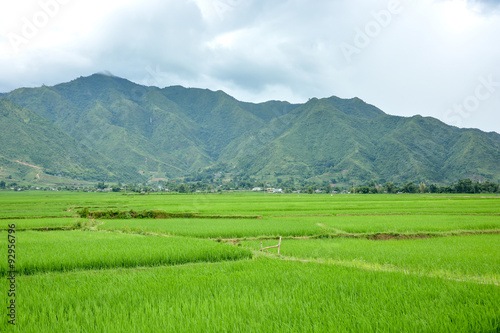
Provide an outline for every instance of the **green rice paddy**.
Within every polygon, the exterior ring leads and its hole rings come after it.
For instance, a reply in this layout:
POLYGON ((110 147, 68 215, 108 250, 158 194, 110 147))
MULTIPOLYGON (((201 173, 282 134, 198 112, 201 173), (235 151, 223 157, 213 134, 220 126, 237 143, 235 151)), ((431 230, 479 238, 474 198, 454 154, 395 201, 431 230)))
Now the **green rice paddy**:
MULTIPOLYGON (((500 284, 500 234, 487 234, 483 235, 475 235, 421 239, 375 241, 373 240, 346 238, 286 240, 280 248, 281 256, 305 259, 321 259, 328 262, 361 267, 377 267, 381 270, 401 270, 422 275, 452 277, 460 279, 474 279, 480 277, 484 283, 500 284)), ((258 250, 260 249, 260 241, 245 241, 242 245, 258 250)), ((275 240, 262 242, 264 247, 277 244, 275 240)), ((267 253, 276 253, 278 249, 269 249, 267 253)))
MULTIPOLYGON (((16 262, 16 270, 22 275, 53 271, 67 271, 77 269, 101 269, 121 267, 129 267, 152 266, 182 264, 192 262, 211 262, 225 260, 235 260, 251 257, 251 251, 226 244, 191 238, 167 237, 117 233, 83 231, 75 230, 71 231, 38 232, 34 231, 20 232, 17 244, 19 258, 16 262)), ((0 263, 0 276, 5 276, 9 270, 6 260, 0 263)), ((0 244, 1 248, 7 248, 7 237, 0 232, 0 244)))
POLYGON ((261 258, 228 263, 200 264, 142 269, 106 270, 59 274, 54 273, 24 276, 19 279, 19 331, 109 331, 214 332, 267 332, 271 331, 302 332, 316 331, 329 332, 411 331, 428 332, 482 332, 495 330, 499 324, 499 288, 495 286, 376 271, 369 272, 353 268, 261 258))
POLYGON ((242 193, 175 195, 127 195, 119 193, 0 192, 0 247, 4 249, 0 257, 0 291, 5 307, 11 302, 8 259, 9 229, 15 224, 15 283, 16 325, 9 325, 7 311, 0 323, 0 331, 37 332, 112 332, 117 331, 220 332, 497 332, 500 328, 500 198, 495 195, 327 195, 242 193), (94 219, 80 218, 78 212, 85 208, 94 211, 162 210, 171 213, 195 213, 194 218, 94 219), (259 251, 261 247, 276 245, 281 235, 282 239, 279 256, 276 248, 259 251))

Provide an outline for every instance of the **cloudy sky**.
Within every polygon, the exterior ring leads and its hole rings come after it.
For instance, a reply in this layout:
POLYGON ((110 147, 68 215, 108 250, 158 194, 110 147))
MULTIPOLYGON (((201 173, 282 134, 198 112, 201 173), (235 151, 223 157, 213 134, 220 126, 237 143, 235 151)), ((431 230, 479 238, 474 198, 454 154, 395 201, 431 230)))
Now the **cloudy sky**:
POLYGON ((451 125, 500 132, 500 1, 486 0, 350 0, 32 0, 4 1, 0 4, 0 92, 7 92, 22 86, 52 85, 95 73, 105 71, 141 84, 159 86, 179 85, 222 90, 240 100, 258 102, 269 100, 286 100, 292 102, 306 102, 308 98, 336 96, 344 98, 358 97, 390 114, 408 116, 418 114, 435 117, 451 125))

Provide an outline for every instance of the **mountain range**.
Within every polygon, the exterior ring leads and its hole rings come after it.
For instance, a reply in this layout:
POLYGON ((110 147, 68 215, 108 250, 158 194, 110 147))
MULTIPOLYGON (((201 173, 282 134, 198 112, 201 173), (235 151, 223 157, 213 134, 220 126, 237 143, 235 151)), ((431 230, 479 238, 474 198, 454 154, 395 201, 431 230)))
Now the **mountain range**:
POLYGON ((494 132, 486 133, 476 129, 462 129, 447 125, 434 118, 417 115, 412 117, 392 116, 358 98, 313 98, 302 104, 274 101, 259 103, 242 102, 221 91, 174 86, 163 88, 139 85, 125 79, 109 75, 95 74, 50 87, 22 88, 0 95, 0 178, 11 177, 27 181, 43 174, 76 179, 131 182, 188 177, 210 181, 218 177, 226 178, 239 177, 270 179, 274 177, 316 178, 341 183, 374 181, 450 183, 463 178, 500 181, 500 135, 494 132))

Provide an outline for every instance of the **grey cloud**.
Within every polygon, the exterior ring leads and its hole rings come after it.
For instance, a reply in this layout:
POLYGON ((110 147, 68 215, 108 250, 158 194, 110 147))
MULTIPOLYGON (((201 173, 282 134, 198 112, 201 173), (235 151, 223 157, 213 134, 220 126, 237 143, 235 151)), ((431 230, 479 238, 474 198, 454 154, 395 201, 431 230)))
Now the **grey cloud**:
MULTIPOLYGON (((496 42, 500 24, 499 15, 488 16, 489 23, 475 26, 468 30, 456 32, 447 30, 433 5, 442 1, 401 1, 402 10, 370 38, 366 46, 360 47, 355 44, 356 35, 377 23, 374 13, 386 12, 389 2, 385 0, 370 1, 294 0, 279 1, 247 0, 215 0, 197 5, 198 0, 133 1, 119 7, 93 27, 90 33, 73 41, 72 45, 66 44, 44 49, 28 50, 6 62, 0 54, 0 92, 27 85, 55 84, 104 70, 142 84, 162 86, 182 84, 186 86, 223 90, 239 99, 258 102, 268 99, 277 99, 304 102, 309 98, 336 95, 340 97, 359 97, 389 113, 407 116, 418 114, 434 116, 446 121, 443 116, 448 109, 474 92, 478 77, 492 75, 500 82, 500 48, 496 42), (359 47, 349 63, 340 49, 343 43, 359 47)), ((498 113, 500 89, 488 101, 484 101, 461 125, 500 131, 498 113)), ((498 7, 498 2, 481 1, 483 8, 498 7)))
POLYGON ((500 12, 500 1, 496 0, 467 0, 469 6, 474 10, 483 14, 499 14, 500 12))

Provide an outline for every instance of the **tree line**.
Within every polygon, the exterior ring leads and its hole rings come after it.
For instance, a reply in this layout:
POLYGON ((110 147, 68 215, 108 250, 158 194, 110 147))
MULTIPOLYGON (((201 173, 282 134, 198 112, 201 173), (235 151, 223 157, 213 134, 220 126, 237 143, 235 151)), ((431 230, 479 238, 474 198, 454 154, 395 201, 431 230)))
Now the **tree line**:
POLYGON ((457 181, 459 182, 449 185, 441 185, 432 184, 428 185, 424 183, 416 184, 410 182, 397 187, 393 182, 388 182, 383 185, 378 184, 378 185, 373 182, 357 187, 353 186, 351 189, 357 193, 465 193, 471 194, 476 193, 498 193, 500 190, 500 184, 487 181, 485 182, 473 182, 469 179, 464 179, 457 181))
MULTIPOLYGON (((291 193, 295 192, 312 194, 317 193, 330 193, 334 194, 341 193, 369 194, 380 193, 496 193, 500 192, 500 184, 488 181, 482 182, 474 182, 469 179, 460 180, 450 185, 441 185, 409 182, 404 184, 397 185, 392 182, 387 182, 382 185, 372 181, 358 186, 354 184, 350 186, 339 186, 327 181, 319 183, 309 181, 289 180, 282 180, 278 178, 276 182, 256 182, 247 179, 243 180, 222 182, 218 184, 199 181, 186 182, 172 181, 160 181, 154 184, 142 183, 130 183, 126 184, 98 182, 95 186, 85 186, 38 187, 35 189, 44 190, 83 191, 98 191, 143 193, 160 192, 189 193, 201 192, 206 193, 234 191, 249 191, 260 187, 260 191, 265 191, 269 188, 281 189, 283 193, 291 193)), ((5 181, 0 181, 0 189, 35 190, 34 186, 20 186, 16 183, 6 184, 5 181)))

